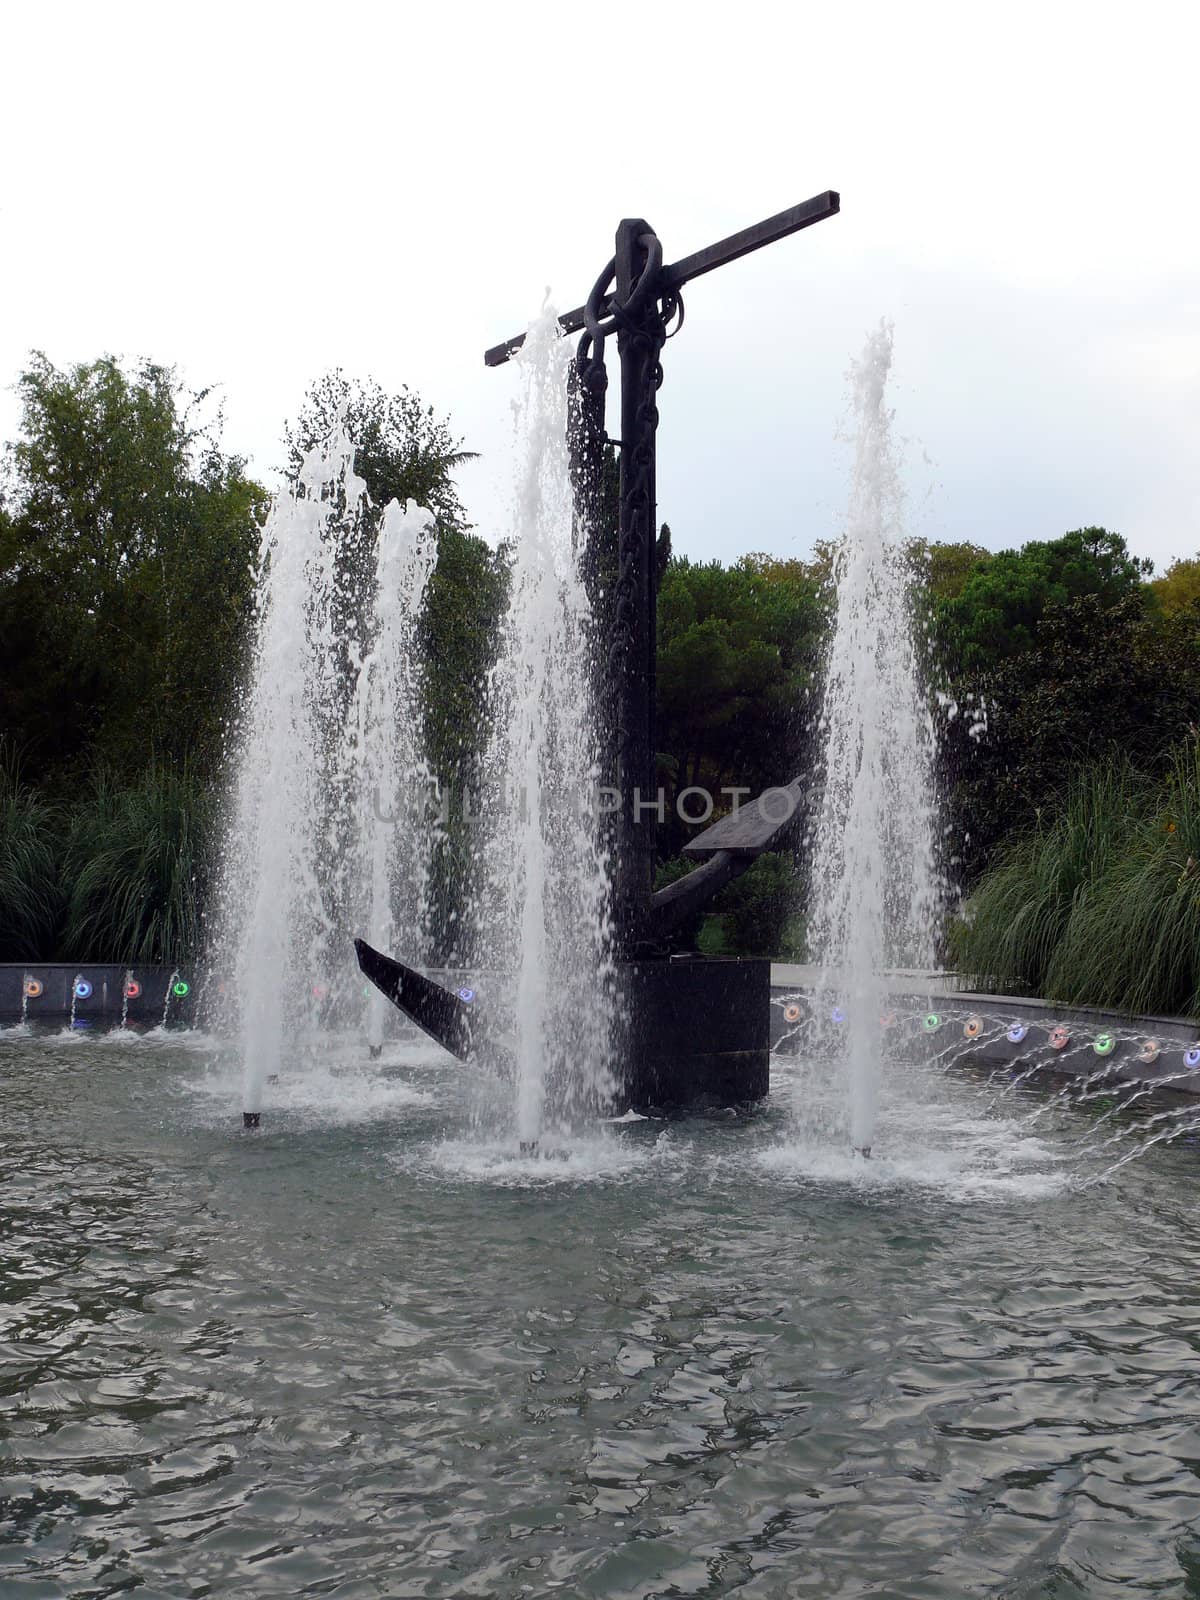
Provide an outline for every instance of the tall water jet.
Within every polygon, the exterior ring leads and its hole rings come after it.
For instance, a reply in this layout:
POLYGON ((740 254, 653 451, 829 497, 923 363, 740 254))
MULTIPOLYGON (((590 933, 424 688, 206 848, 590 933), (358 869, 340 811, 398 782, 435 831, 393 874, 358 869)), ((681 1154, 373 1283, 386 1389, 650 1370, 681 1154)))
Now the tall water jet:
POLYGON ((846 528, 835 558, 836 618, 828 659, 820 722, 823 745, 823 785, 813 836, 809 949, 820 968, 816 1011, 818 1046, 845 1057, 847 1072, 844 1111, 850 1143, 868 1153, 874 1136, 882 1047, 880 1020, 889 966, 930 967, 938 894, 935 854, 934 727, 920 684, 901 528, 902 492, 886 392, 892 360, 892 328, 882 322, 850 370, 855 429, 853 468, 846 528))
MULTIPOLYGON (((346 898, 349 923, 381 951, 402 946, 420 961, 419 938, 425 922, 432 823, 421 804, 432 789, 432 776, 424 759, 419 700, 417 621, 438 554, 434 518, 424 508, 392 501, 384 511, 378 536, 373 605, 375 638, 358 671, 345 748, 342 779, 353 814, 353 841, 345 858, 350 872, 346 898)), ((382 1049, 385 1016, 391 1009, 382 993, 373 986, 366 997, 366 1035, 373 1056, 382 1049)))
POLYGON ((511 1011, 510 1039, 515 1075, 513 1119, 520 1144, 533 1147, 550 1121, 561 1124, 598 1107, 609 1089, 611 1022, 611 952, 608 869, 597 812, 598 758, 591 664, 591 619, 581 564, 583 532, 575 525, 567 450, 567 369, 571 353, 549 308, 531 328, 517 359, 521 395, 515 405, 518 471, 515 498, 511 591, 488 695, 492 734, 484 765, 493 817, 485 833, 486 880, 476 916, 481 964, 505 977, 511 1011))
POLYGON ((365 483, 354 471, 354 445, 341 426, 303 457, 298 473, 273 504, 261 538, 257 630, 250 684, 243 704, 232 815, 221 868, 218 962, 232 979, 224 1019, 237 1035, 243 1062, 243 1112, 249 1123, 261 1110, 263 1085, 326 1017, 363 1024, 366 1001, 349 953, 356 918, 384 932, 396 914, 390 896, 412 873, 402 860, 388 866, 388 850, 400 837, 409 851, 422 836, 415 830, 396 830, 405 770, 418 766, 413 625, 434 556, 429 515, 390 504, 375 534, 365 483))

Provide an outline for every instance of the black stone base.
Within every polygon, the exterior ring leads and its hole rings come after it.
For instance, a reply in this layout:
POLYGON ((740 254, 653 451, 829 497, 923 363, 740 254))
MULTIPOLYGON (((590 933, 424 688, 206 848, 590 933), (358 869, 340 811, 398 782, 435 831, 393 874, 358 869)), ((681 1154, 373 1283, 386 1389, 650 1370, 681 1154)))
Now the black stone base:
POLYGON ((747 1104, 767 1097, 769 1083, 770 1019, 770 963, 765 960, 683 958, 622 963, 619 970, 625 1025, 620 1053, 623 1108, 646 1112, 747 1104))

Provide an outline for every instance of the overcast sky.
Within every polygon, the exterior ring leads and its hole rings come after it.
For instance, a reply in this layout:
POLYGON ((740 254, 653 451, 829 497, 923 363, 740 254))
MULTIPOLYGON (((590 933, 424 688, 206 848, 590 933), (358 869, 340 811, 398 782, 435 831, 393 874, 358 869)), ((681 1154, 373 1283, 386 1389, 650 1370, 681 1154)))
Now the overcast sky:
POLYGON ((0 434, 11 438, 18 415, 11 384, 31 346, 63 364, 110 352, 177 364, 190 384, 223 386, 227 442, 266 476, 280 465, 280 429, 313 378, 330 366, 420 391, 482 456, 460 484, 473 519, 490 538, 506 532, 511 370, 486 371, 481 352, 530 321, 548 286, 561 309, 578 304, 607 258, 621 216, 645 215, 674 259, 827 187, 841 191, 843 214, 692 285, 684 332, 667 347, 660 436, 659 511, 685 553, 728 560, 755 549, 800 556, 838 528, 846 492, 846 449, 836 441, 848 363, 881 315, 895 321, 897 427, 907 441, 911 531, 999 546, 1103 522, 1158 564, 1200 551, 1200 256, 1195 4, 870 4, 575 7, 531 4, 92 4, 8 4, 0 14, 0 233, 0 434))

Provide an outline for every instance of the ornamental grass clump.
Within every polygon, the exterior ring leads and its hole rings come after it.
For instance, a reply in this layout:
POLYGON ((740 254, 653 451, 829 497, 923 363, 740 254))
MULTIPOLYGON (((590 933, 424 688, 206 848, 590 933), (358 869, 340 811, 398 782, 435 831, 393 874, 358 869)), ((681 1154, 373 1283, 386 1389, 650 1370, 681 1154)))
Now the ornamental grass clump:
POLYGON ((1166 782, 1150 793, 1141 814, 1133 821, 1121 852, 1108 865, 1071 918, 1047 977, 1047 993, 1053 998, 1091 1003, 1133 1013, 1200 1016, 1200 797, 1200 746, 1177 751, 1166 782))
POLYGON ((985 987, 1026 991, 1060 1003, 1091 1004, 1129 1013, 1200 1016, 1200 743, 1176 750, 1166 780, 1151 781, 1120 761, 1078 771, 1071 779, 1058 811, 1009 846, 975 891, 950 937, 958 967, 985 987))
POLYGON ((64 858, 64 876, 69 886, 62 946, 63 959, 172 964, 192 957, 200 945, 202 898, 209 874, 214 809, 207 790, 187 773, 155 765, 129 786, 118 786, 102 773, 94 779, 90 793, 74 810, 64 858))
POLYGON ((21 782, 17 764, 10 762, 0 767, 0 960, 10 962, 52 959, 65 901, 60 865, 64 820, 61 809, 21 782))
POLYGON ((1049 973, 1074 913, 1128 837, 1131 820, 1145 804, 1145 782, 1122 761, 1079 771, 1071 777, 1059 809, 1002 849, 993 868, 983 877, 951 933, 951 947, 960 970, 993 987, 1045 994, 1049 973))

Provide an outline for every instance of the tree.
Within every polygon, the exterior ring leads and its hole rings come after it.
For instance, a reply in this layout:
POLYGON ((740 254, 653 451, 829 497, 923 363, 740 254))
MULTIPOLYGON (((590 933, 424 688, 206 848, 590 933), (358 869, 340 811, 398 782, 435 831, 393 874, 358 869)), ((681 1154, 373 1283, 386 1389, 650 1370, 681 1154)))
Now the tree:
POLYGON ((966 680, 985 712, 986 732, 971 735, 972 718, 960 716, 947 725, 942 744, 944 772, 965 881, 973 881, 1005 834, 1032 824, 1060 793, 1073 767, 1116 756, 1128 759, 1137 770, 1153 774, 1166 768, 1173 745, 1200 721, 1200 614, 1190 610, 1163 621, 1147 611, 1141 592, 1131 592, 1112 605, 1099 592, 1050 603, 1035 627, 1031 647, 966 680))
POLYGON ((306 452, 328 437, 340 422, 355 445, 355 470, 365 482, 372 502, 379 510, 392 500, 415 502, 433 513, 441 526, 468 527, 452 474, 460 465, 476 458, 451 433, 450 424, 405 386, 390 396, 373 380, 350 379, 338 368, 311 385, 295 423, 285 430, 289 469, 295 475, 306 452))
MULTIPOLYGON (((799 771, 810 730, 812 703, 826 618, 820 586, 802 563, 778 563, 754 555, 730 568, 678 558, 670 560, 659 592, 658 635, 658 743, 661 765, 674 775, 675 792, 692 785, 707 786, 715 797, 723 784, 758 789, 790 780, 799 771)), ((673 809, 662 842, 667 854, 675 854, 682 841, 684 828, 673 809)))
POLYGON ((905 555, 915 584, 933 601, 958 599, 972 576, 991 562, 992 554, 984 548, 969 542, 930 542, 922 538, 912 538, 905 543, 905 555))
POLYGON ((1104 610, 1143 593, 1143 580, 1153 565, 1130 555, 1124 538, 1101 527, 1076 529, 1056 540, 1029 542, 1018 551, 1005 551, 974 565, 957 595, 935 603, 934 622, 943 659, 952 671, 982 671, 1033 646, 1038 623, 1048 607, 1095 595, 1104 610))
POLYGON ((152 749, 169 762, 188 756, 199 770, 212 770, 220 757, 222 726, 239 680, 248 634, 258 533, 267 494, 247 474, 242 459, 221 453, 219 416, 206 428, 197 420, 208 393, 186 391, 172 369, 145 362, 128 372, 111 356, 61 372, 37 352, 17 382, 23 408, 20 438, 5 451, 5 514, 0 521, 0 633, 5 645, 6 670, 0 684, 0 716, 31 778, 65 778, 97 756, 124 773, 139 769, 152 749))
POLYGON ((1196 608, 1200 603, 1200 558, 1179 558, 1171 563, 1163 576, 1150 582, 1149 587, 1163 614, 1168 617, 1196 608))

